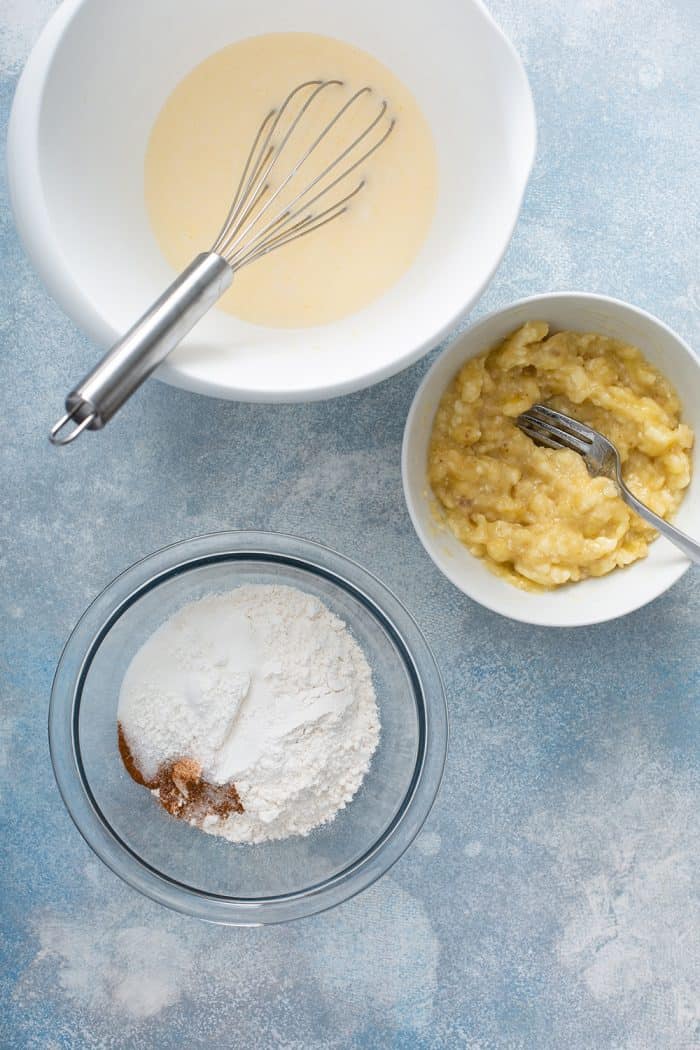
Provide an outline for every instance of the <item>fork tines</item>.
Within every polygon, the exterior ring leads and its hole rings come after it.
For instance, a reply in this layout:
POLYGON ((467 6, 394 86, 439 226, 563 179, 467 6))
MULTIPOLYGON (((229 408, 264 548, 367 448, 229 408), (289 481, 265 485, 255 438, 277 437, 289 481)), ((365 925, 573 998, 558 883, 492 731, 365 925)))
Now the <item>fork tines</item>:
POLYGON ((566 415, 541 404, 536 404, 519 416, 516 421, 519 428, 536 442, 554 449, 567 448, 584 455, 589 451, 596 434, 589 427, 566 415))

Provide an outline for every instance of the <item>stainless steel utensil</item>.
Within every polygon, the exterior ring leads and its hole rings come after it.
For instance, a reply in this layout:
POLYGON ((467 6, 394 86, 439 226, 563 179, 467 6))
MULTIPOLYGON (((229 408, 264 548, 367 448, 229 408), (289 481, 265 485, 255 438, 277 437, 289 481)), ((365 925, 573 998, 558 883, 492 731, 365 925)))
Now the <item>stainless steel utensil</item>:
POLYGON ((566 448, 581 454, 591 477, 604 476, 615 482, 621 497, 631 509, 671 541, 694 563, 700 563, 700 544, 653 512, 630 492, 622 477, 619 453, 613 443, 594 429, 566 415, 541 404, 536 404, 515 420, 520 429, 538 444, 554 449, 566 448))
POLYGON ((52 427, 49 440, 55 445, 69 445, 84 429, 100 430, 131 395, 227 290, 237 271, 265 255, 320 228, 344 214, 365 183, 364 178, 349 192, 334 190, 387 140, 396 122, 387 116, 388 104, 382 100, 373 119, 319 171, 308 175, 306 164, 329 133, 361 97, 372 94, 371 87, 363 87, 346 100, 305 147, 304 126, 312 117, 314 103, 320 94, 334 87, 344 87, 342 80, 310 80, 295 87, 279 107, 270 111, 262 122, 249 153, 230 210, 211 249, 197 256, 154 304, 65 398, 65 413, 52 427), (271 180, 279 175, 278 164, 281 154, 292 150, 301 137, 300 155, 293 159, 276 185, 271 180), (65 431, 70 422, 76 425, 65 431))

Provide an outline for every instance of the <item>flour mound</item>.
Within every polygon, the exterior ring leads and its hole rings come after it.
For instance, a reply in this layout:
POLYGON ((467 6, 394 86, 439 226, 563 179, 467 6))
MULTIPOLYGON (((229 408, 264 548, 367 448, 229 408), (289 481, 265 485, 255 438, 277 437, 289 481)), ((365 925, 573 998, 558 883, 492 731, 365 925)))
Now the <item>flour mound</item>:
POLYGON ((118 722, 144 781, 155 780, 164 764, 192 758, 201 768, 201 776, 214 785, 234 783, 244 810, 223 816, 213 812, 189 821, 205 831, 238 842, 257 842, 305 834, 331 820, 355 796, 363 780, 379 740, 379 719, 369 663, 345 624, 315 597, 288 586, 250 585, 188 603, 150 636, 130 663, 120 691, 118 722))

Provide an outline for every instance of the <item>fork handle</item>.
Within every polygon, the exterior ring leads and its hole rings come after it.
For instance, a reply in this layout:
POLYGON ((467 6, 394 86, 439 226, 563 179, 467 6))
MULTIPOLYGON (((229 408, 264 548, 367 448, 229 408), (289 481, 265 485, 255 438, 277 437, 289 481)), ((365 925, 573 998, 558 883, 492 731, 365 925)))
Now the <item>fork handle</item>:
POLYGON ((694 564, 700 564, 700 544, 656 514, 634 496, 624 483, 620 482, 620 493, 626 504, 642 518, 649 523, 685 554, 694 564))

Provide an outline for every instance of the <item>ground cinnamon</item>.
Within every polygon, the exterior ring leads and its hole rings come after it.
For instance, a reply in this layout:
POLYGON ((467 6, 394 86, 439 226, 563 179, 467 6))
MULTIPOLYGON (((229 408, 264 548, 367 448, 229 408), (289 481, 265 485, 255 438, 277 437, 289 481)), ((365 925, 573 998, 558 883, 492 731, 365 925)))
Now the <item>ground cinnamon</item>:
POLYGON ((219 785, 208 782, 201 776, 201 765, 192 758, 184 757, 162 764, 154 778, 146 779, 136 763, 120 723, 118 723, 118 747, 125 768, 135 782, 155 792, 161 805, 173 816, 199 823, 207 816, 225 818, 233 812, 242 813, 244 809, 234 783, 219 785))

